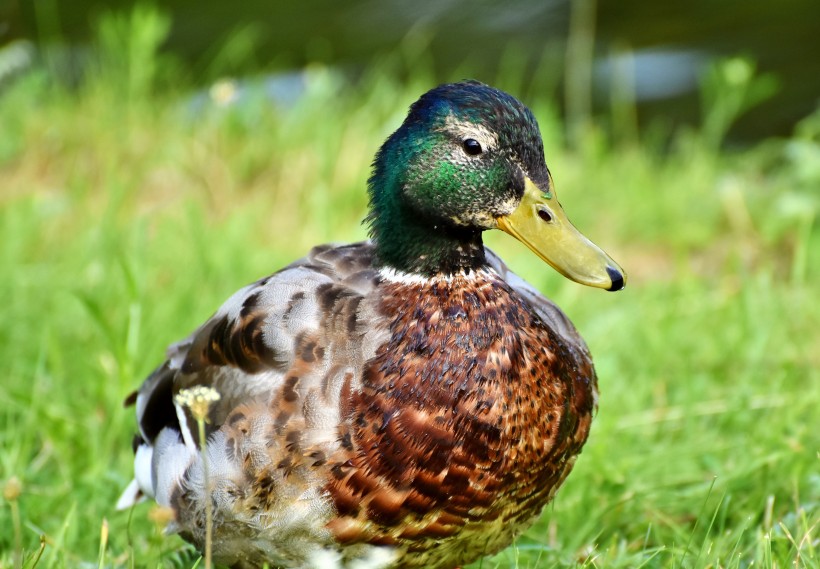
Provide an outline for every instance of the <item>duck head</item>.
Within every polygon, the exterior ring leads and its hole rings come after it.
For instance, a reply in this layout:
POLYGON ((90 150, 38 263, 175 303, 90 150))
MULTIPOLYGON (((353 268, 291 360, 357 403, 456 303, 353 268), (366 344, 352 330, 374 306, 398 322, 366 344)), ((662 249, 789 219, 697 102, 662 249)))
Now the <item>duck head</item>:
POLYGON ((539 128, 531 111, 513 96, 473 80, 435 87, 414 103, 401 127, 389 137, 377 154, 369 184, 370 204, 369 223, 379 262, 396 270, 425 276, 477 269, 486 263, 481 235, 485 230, 500 229, 516 238, 563 275, 579 283, 612 291, 625 287, 625 272, 604 252, 585 237, 570 223, 559 203, 545 159, 539 128))

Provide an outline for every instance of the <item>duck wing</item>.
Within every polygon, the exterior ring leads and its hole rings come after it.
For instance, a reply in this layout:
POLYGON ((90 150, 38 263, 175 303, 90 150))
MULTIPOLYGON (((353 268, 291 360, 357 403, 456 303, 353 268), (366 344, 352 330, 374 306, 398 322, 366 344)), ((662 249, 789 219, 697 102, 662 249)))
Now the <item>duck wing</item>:
POLYGON ((197 426, 190 410, 174 402, 179 390, 202 386, 213 389, 221 396, 208 410, 206 437, 218 432, 226 422, 251 415, 242 411, 265 407, 275 430, 301 428, 300 444, 310 448, 336 438, 334 419, 338 424, 339 400, 342 389, 350 390, 355 373, 378 343, 374 315, 365 301, 378 282, 378 273, 372 266, 372 244, 365 242, 349 245, 315 247, 309 254, 272 275, 239 289, 201 326, 187 338, 168 347, 166 359, 125 402, 135 404, 140 433, 135 439, 135 479, 117 504, 121 508, 128 507, 146 494, 166 506, 198 452, 197 426))

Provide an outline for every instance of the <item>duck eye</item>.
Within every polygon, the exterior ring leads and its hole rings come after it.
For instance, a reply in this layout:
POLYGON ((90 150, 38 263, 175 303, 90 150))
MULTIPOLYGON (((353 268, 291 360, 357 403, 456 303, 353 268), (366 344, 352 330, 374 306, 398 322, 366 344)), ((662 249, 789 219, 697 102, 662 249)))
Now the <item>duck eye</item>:
POLYGON ((465 152, 469 155, 477 155, 482 153, 482 148, 479 142, 474 139, 467 139, 463 141, 462 146, 465 152))
POLYGON ((537 214, 543 221, 548 223, 552 222, 552 216, 548 210, 542 208, 538 208, 537 213, 537 214))

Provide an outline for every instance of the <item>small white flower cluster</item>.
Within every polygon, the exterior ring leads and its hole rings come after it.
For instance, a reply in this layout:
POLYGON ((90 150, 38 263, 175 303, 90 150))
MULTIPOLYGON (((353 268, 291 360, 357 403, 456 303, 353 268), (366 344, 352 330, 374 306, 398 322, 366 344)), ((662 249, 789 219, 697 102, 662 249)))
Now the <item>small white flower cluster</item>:
POLYGON ((187 389, 181 389, 174 398, 176 404, 182 407, 189 407, 196 421, 202 421, 206 419, 211 404, 219 400, 221 397, 218 391, 210 387, 201 385, 197 385, 187 389))
POLYGON ((232 104, 238 100, 240 94, 238 84, 234 81, 230 79, 220 79, 209 88, 209 95, 212 101, 219 107, 226 107, 232 104))

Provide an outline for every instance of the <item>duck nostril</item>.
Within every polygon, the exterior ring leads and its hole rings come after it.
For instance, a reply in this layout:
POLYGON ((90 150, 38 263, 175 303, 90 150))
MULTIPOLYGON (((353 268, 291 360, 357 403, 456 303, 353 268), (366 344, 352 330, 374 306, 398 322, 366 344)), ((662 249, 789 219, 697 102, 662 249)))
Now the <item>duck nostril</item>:
POLYGON ((541 209, 539 208, 537 213, 540 218, 544 221, 548 223, 552 221, 552 216, 549 211, 545 209, 541 209))

